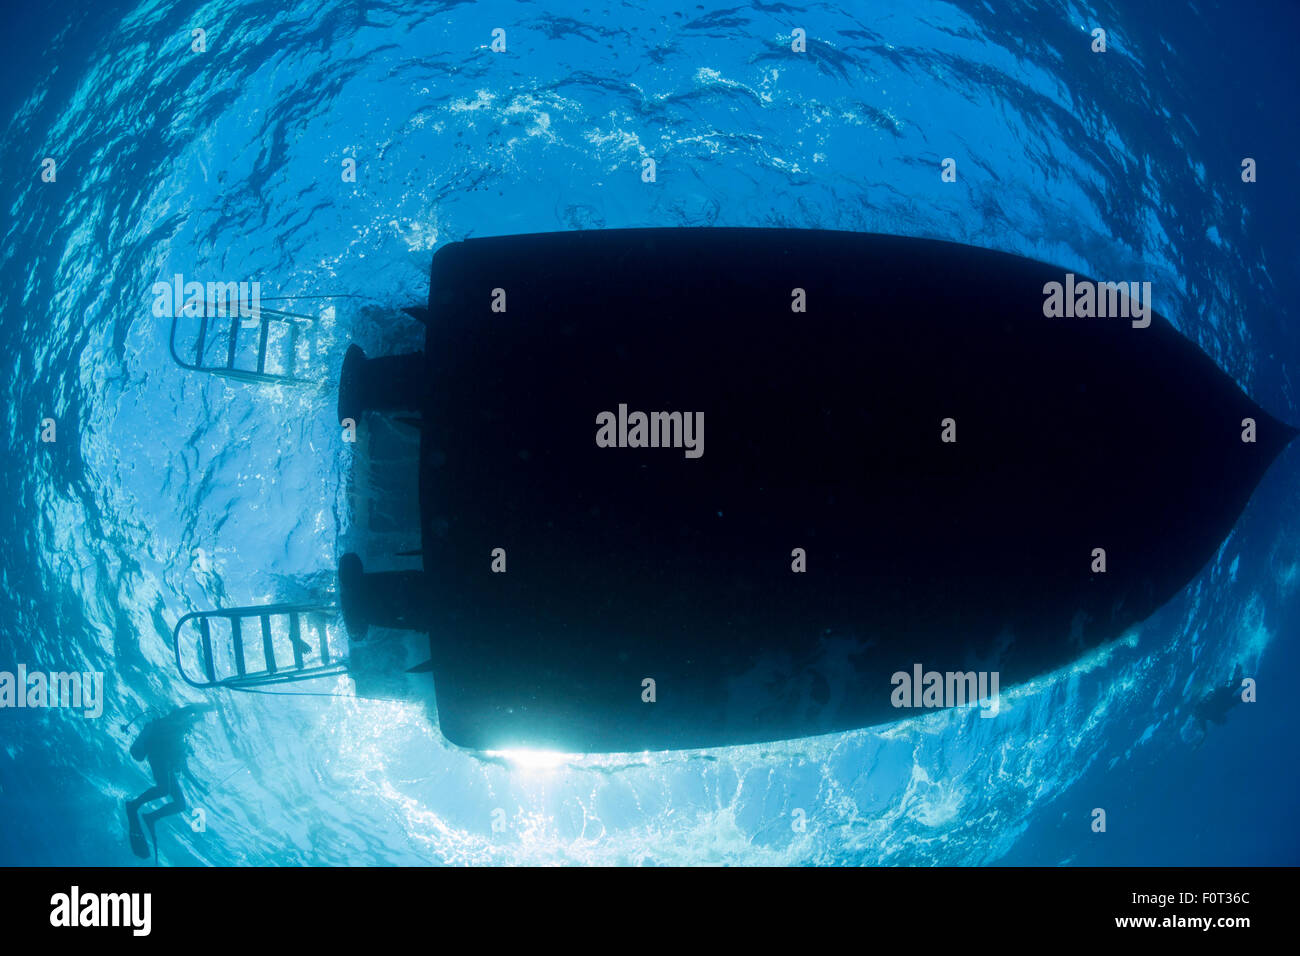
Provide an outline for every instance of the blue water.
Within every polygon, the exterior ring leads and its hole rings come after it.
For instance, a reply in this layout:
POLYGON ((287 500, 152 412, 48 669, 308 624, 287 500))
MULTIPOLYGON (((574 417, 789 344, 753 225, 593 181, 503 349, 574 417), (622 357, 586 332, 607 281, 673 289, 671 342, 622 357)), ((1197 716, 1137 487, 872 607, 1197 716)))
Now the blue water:
MULTIPOLYGON (((465 236, 608 227, 692 225, 820 227, 951 239, 1032 256, 1084 274, 1151 279, 1157 306, 1276 416, 1300 422, 1298 77, 1290 45, 1300 19, 1294 4, 1194 5, 940 2, 665 7, 607 3, 154 3, 6 11, 0 96, 8 108, 0 160, 6 190, 0 262, 4 451, 0 464, 0 668, 104 671, 107 709, 98 721, 63 710, 0 710, 0 863, 132 864, 120 804, 151 783, 127 752, 137 714, 206 699, 176 678, 166 642, 178 617, 193 609, 264 602, 330 579, 347 516, 332 382, 348 340, 382 353, 399 342, 393 312, 424 299, 432 251, 465 236), (320 319, 328 358, 318 386, 265 388, 180 372, 167 356, 167 320, 152 315, 150 285, 175 273, 261 280, 265 296, 353 293, 320 319), (1089 31, 1107 28, 1109 51, 1092 53, 1089 31), (957 183, 940 182, 942 158, 957 158, 957 183), (1258 183, 1240 181, 1244 156, 1258 160, 1258 183), (808 52, 790 53, 792 28, 807 30, 808 52), (206 29, 207 53, 190 52, 193 27, 206 29), (57 420, 57 442, 38 441, 45 417, 57 420), (640 180, 645 156, 657 160, 657 183, 640 180), (340 179, 343 158, 357 159, 356 183, 340 179), (55 183, 39 178, 44 156, 57 160, 55 183), (495 27, 506 30, 507 52, 489 50, 495 27)), ((1219 554, 1181 596, 1123 640, 1007 696, 999 719, 944 712, 882 728, 779 744, 674 755, 479 757, 452 749, 414 706, 344 696, 276 698, 224 693, 191 738, 205 828, 174 817, 160 828, 163 864, 428 863, 1294 864, 1300 861, 1297 620, 1300 616, 1300 454, 1293 447, 1275 465, 1219 554), (1191 700, 1238 663, 1259 682, 1259 702, 1238 707, 1199 744, 1188 731, 1191 700), (1107 810, 1107 832, 1089 829, 1096 807, 1107 810)))

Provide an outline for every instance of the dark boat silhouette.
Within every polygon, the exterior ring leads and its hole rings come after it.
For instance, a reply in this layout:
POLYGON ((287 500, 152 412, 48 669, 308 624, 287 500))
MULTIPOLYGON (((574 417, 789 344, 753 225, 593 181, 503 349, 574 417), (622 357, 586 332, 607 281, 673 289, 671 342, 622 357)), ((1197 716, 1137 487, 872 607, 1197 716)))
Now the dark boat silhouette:
POLYGON ((339 385, 339 417, 363 434, 412 426, 407 465, 380 464, 377 474, 410 475, 409 491, 371 500, 383 515, 406 506, 409 553, 383 563, 350 551, 340 561, 338 599, 351 643, 345 652, 304 636, 331 608, 290 604, 188 615, 175 629, 177 660, 190 683, 236 689, 341 672, 397 674, 406 695, 434 694, 441 733, 459 747, 497 750, 526 747, 582 752, 692 748, 784 739, 890 722, 919 712, 897 707, 895 673, 997 673, 1002 689, 1064 665, 1143 620, 1184 587, 1215 553, 1271 462, 1298 432, 1269 415, 1163 317, 1047 318, 1044 291, 1066 271, 1015 256, 937 241, 822 231, 771 229, 637 229, 469 239, 437 250, 426 307, 407 310, 426 325, 422 352, 374 358, 351 346, 339 385))

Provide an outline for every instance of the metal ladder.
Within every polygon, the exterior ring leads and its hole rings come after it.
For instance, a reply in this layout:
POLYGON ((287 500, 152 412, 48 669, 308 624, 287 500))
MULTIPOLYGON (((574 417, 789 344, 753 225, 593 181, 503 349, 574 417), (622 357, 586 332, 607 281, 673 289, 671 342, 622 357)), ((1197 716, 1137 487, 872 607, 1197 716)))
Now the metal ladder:
POLYGON ((248 318, 240 317, 237 306, 233 315, 213 315, 226 310, 209 301, 201 318, 178 316, 172 318, 169 345, 173 360, 184 369, 211 373, 242 381, 269 384, 303 384, 311 382, 297 367, 300 339, 313 329, 318 319, 312 316, 259 306, 256 314, 248 318), (185 358, 178 351, 178 333, 181 323, 198 322, 197 334, 185 351, 185 358), (274 371, 266 371, 274 332, 275 343, 283 349, 274 371), (240 366, 239 360, 243 358, 252 335, 256 335, 256 354, 240 366), (245 322, 256 322, 256 326, 244 326, 245 322), (245 333, 245 342, 241 342, 241 330, 245 333), (209 361, 206 352, 214 353, 209 361))
POLYGON ((222 609, 189 613, 179 620, 173 632, 173 647, 177 667, 183 679, 196 688, 221 688, 240 690, 268 685, 298 682, 347 673, 347 659, 330 647, 327 627, 319 626, 316 646, 309 644, 303 635, 303 617, 310 615, 337 615, 337 608, 327 605, 297 604, 278 604, 222 609), (211 625, 214 620, 224 621, 230 627, 219 631, 211 625), (201 673, 196 679, 187 668, 186 660, 201 673), (283 625, 277 636, 274 618, 283 625), (244 627, 251 618, 256 620, 252 627, 244 627))

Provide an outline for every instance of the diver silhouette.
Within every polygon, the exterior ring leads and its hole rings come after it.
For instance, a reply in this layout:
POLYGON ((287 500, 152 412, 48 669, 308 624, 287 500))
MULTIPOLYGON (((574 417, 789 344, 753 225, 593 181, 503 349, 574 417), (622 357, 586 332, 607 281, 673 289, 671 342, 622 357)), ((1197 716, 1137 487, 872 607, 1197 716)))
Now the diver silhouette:
POLYGON ((1232 707, 1241 701, 1241 682, 1243 677, 1241 665, 1239 661, 1234 668, 1233 677, 1226 683, 1222 683, 1212 688, 1202 695, 1193 708, 1193 716, 1200 730, 1200 741, 1197 748, 1203 743, 1208 723, 1222 725, 1226 723, 1227 714, 1232 707))
POLYGON ((155 784, 125 805, 131 847, 136 856, 146 859, 150 854, 150 841, 153 845, 153 857, 157 859, 156 825, 158 820, 182 812, 186 805, 177 775, 183 774, 194 785, 201 786, 196 778, 191 774, 187 763, 188 751, 186 736, 202 715, 215 709, 211 703, 178 708, 146 724, 130 748, 131 757, 142 762, 147 759, 155 784), (169 802, 144 814, 143 820, 149 831, 149 841, 145 837, 139 813, 141 806, 169 796, 169 802))

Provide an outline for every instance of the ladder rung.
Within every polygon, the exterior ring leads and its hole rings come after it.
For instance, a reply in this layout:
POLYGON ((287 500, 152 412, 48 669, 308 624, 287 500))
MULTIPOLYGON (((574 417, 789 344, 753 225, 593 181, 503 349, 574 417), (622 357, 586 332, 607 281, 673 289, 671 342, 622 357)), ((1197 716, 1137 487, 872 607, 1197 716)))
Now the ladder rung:
POLYGON ((269 615, 264 614, 260 617, 264 655, 266 659, 266 672, 273 674, 277 671, 276 662, 269 615))
POLYGON ((206 312, 201 318, 197 344, 196 361, 196 365, 202 366, 204 358, 204 349, 206 342, 208 323, 208 318, 206 312))
POLYGON ((241 634, 237 619, 232 619, 233 635, 234 638, 232 642, 237 676, 242 678, 246 673, 246 669, 244 651, 241 634))
POLYGON ((320 655, 322 659, 322 665, 328 665, 331 663, 331 659, 328 638, 328 630, 323 624, 318 621, 317 626, 319 637, 320 655))
POLYGON ((289 615, 289 638, 293 650, 295 669, 302 670, 304 663, 301 647, 300 624, 299 616, 296 612, 289 615))
POLYGON ((227 360, 227 369, 234 369, 237 346, 237 339, 240 320, 237 310, 235 316, 232 320, 227 360))
POLYGON ((265 370, 267 348, 270 324, 270 319, 263 316, 260 320, 260 331, 258 351, 257 372, 261 375, 265 370))
POLYGON ((202 653, 204 669, 209 682, 215 681, 215 666, 213 657, 210 628, 206 618, 200 618, 200 629, 202 645, 202 653))

